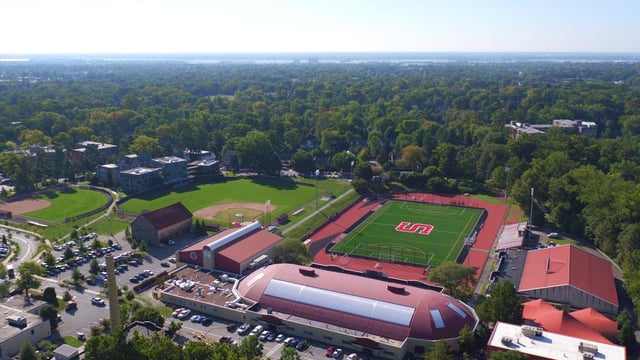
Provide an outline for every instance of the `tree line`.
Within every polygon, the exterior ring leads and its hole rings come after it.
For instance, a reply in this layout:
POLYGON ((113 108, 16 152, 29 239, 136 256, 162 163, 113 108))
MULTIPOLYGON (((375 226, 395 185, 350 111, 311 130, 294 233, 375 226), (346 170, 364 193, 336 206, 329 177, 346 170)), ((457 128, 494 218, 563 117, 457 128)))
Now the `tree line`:
POLYGON ((640 63, 567 63, 519 62, 482 64, 322 64, 288 65, 151 63, 47 64, 5 64, 0 70, 0 149, 6 151, 0 158, 0 170, 15 183, 17 191, 28 191, 38 183, 94 169, 97 163, 72 163, 69 154, 77 142, 87 140, 117 144, 120 154, 145 152, 155 155, 175 154, 185 148, 210 150, 219 156, 232 149, 238 156, 237 168, 251 168, 260 173, 275 174, 283 160, 305 173, 316 168, 355 173, 354 187, 365 192, 376 173, 369 165, 370 159, 380 163, 386 180, 437 192, 483 192, 497 195, 507 187, 511 198, 524 209, 529 209, 533 199, 534 225, 549 223, 561 231, 587 239, 622 265, 626 287, 637 307, 640 303, 640 259, 639 211, 640 147, 640 63), (512 121, 536 124, 548 124, 554 119, 578 119, 598 123, 598 137, 576 136, 551 127, 545 134, 511 137, 504 125, 512 121), (12 151, 42 145, 52 145, 54 151, 36 159, 12 151))

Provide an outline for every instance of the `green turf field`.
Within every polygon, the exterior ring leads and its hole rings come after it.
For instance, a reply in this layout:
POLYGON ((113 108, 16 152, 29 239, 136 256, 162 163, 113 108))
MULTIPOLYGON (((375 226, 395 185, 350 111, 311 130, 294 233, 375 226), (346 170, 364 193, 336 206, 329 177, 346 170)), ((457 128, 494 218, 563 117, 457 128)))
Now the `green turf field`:
POLYGON ((397 201, 387 201, 384 205, 367 218, 332 248, 332 252, 340 254, 354 254, 382 261, 387 261, 411 263, 420 265, 437 266, 447 261, 455 261, 465 243, 466 239, 471 235, 484 210, 459 207, 397 201), (422 224, 430 226, 421 226, 417 224, 422 224))
POLYGON ((274 216, 284 213, 289 213, 302 206, 315 207, 315 196, 319 194, 319 206, 325 205, 326 201, 322 200, 323 194, 332 193, 337 195, 347 190, 351 185, 347 182, 340 183, 334 179, 323 179, 318 182, 318 190, 315 186, 315 181, 307 180, 305 186, 276 179, 256 177, 258 178, 232 180, 219 183, 194 185, 170 191, 153 193, 134 198, 122 204, 123 210, 128 213, 137 214, 144 210, 155 210, 180 201, 192 212, 212 205, 239 202, 265 203, 266 200, 270 200, 273 207, 275 207, 274 216))
POLYGON ((74 189, 70 188, 65 190, 56 192, 51 194, 41 194, 38 198, 51 201, 51 205, 43 209, 23 214, 31 218, 54 222, 63 220, 66 218, 72 218, 78 215, 83 214, 98 208, 106 203, 108 199, 106 195, 97 191, 82 189, 74 189))

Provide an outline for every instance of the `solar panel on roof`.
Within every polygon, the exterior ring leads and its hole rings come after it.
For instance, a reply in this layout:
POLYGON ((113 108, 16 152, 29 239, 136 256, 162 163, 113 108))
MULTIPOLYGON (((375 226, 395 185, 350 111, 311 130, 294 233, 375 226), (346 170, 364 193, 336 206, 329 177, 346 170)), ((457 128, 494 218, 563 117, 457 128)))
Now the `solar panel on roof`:
POLYGON ((433 319, 435 327, 438 328, 444 328, 445 326, 444 321, 439 310, 440 309, 430 309, 431 318, 433 319))
POLYGON ((415 308, 372 299, 356 296, 323 289, 272 279, 265 290, 264 294, 270 296, 289 300, 307 305, 324 308, 354 315, 378 320, 404 326, 409 326, 415 310, 415 308))

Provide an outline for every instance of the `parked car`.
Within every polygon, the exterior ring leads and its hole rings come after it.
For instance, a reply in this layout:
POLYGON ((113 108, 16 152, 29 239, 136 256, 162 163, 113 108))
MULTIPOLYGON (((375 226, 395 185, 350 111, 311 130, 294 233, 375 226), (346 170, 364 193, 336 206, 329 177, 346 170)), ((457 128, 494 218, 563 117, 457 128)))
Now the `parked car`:
POLYGON ((291 347, 295 347, 294 348, 298 345, 301 340, 299 338, 295 338, 295 337, 289 341, 287 345, 287 346, 291 347))
POLYGON ((256 325, 251 332, 250 335, 256 335, 256 336, 260 334, 263 330, 263 326, 261 325, 256 325))
POLYGON ((304 340, 300 340, 296 346, 296 348, 298 351, 302 351, 306 349, 308 347, 308 343, 304 340))
POLYGON ((247 334, 251 329, 251 325, 248 323, 244 323, 238 328, 237 333, 242 336, 247 334))
POLYGON ((271 332, 269 330, 265 330, 260 333, 259 338, 260 341, 267 341, 267 339, 271 332))
POLYGON ((332 355, 334 359, 335 358, 337 359, 341 357, 342 355, 343 350, 341 348, 337 348, 336 351, 335 349, 332 355))
POLYGON ((188 318, 191 314, 191 310, 189 309, 184 309, 178 314, 177 318, 181 320, 184 320, 188 318))
POLYGON ((211 324, 213 321, 214 320, 210 317, 206 316, 201 316, 201 318, 200 322, 203 326, 207 326, 211 324))
POLYGON ((101 306, 105 306, 105 300, 101 298, 97 297, 92 297, 91 299, 91 303, 94 305, 101 306))
POLYGON ((285 339, 285 335, 283 334, 278 334, 276 338, 275 339, 276 342, 279 343, 283 342, 285 339))
POLYGON ((178 308, 173 311, 172 315, 177 318, 177 317, 180 313, 181 312, 186 309, 182 308, 178 308))
POLYGON ((73 301, 68 301, 66 306, 66 310, 68 311, 77 309, 77 303, 73 301))
POLYGON ((335 346, 329 346, 326 350, 325 352, 325 356, 328 357, 332 357, 333 353, 335 350, 335 346))
POLYGON ((159 264, 163 267, 170 267, 170 264, 167 262, 162 262, 159 264))

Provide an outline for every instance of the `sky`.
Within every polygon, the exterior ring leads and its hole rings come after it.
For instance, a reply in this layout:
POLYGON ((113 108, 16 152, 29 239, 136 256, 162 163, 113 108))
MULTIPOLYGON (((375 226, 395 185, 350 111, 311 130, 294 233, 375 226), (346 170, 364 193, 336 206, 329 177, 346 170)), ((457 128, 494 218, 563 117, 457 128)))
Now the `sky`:
POLYGON ((319 52, 640 52, 640 1, 630 0, 223 0, 0 0, 0 54, 131 53, 242 53, 319 52))

